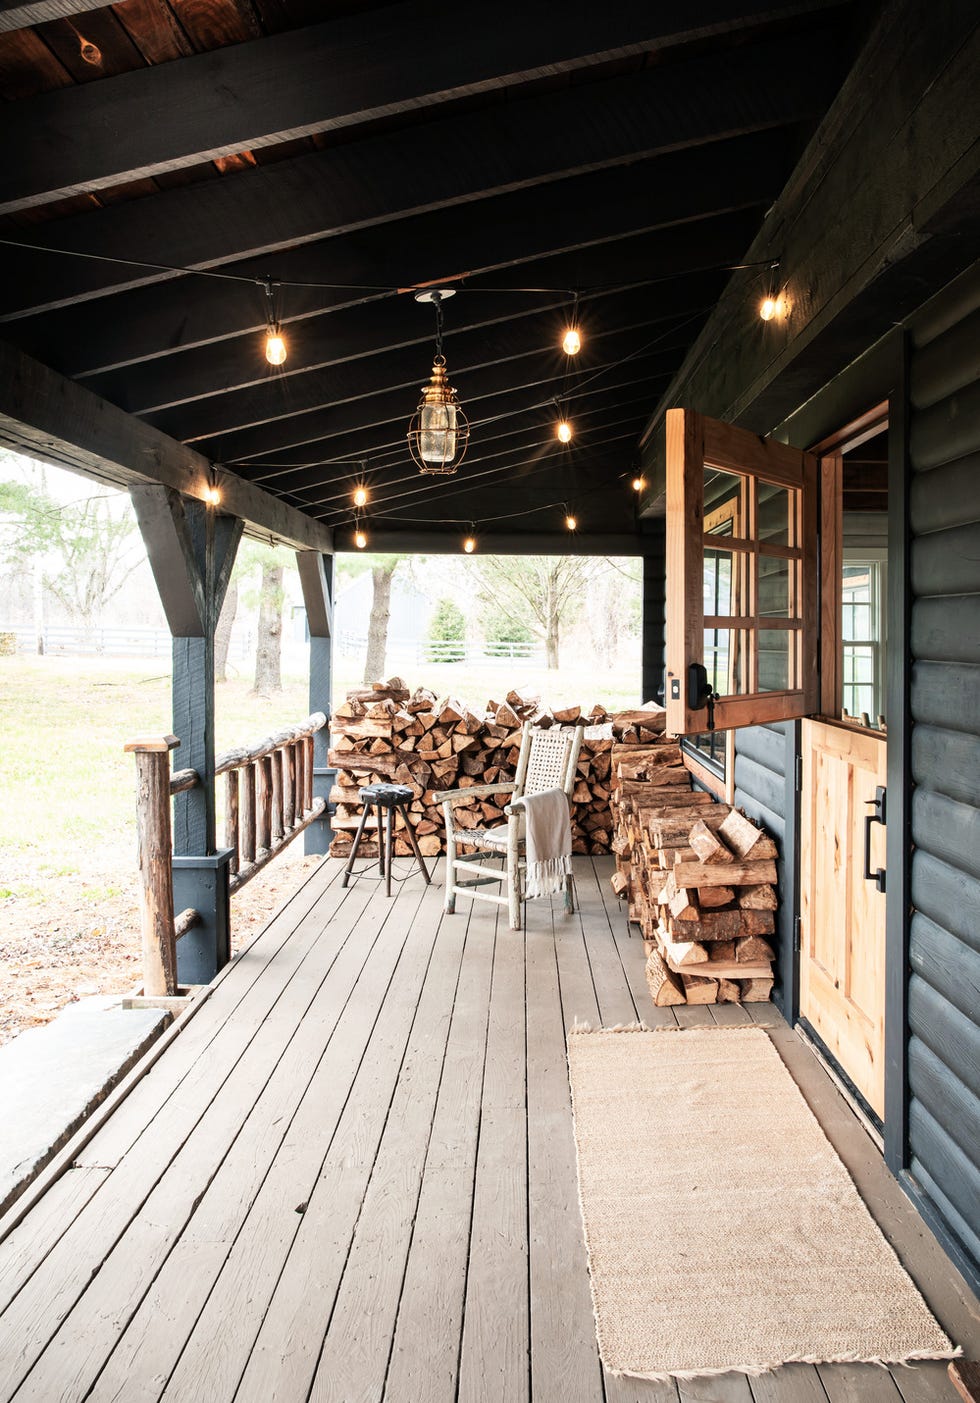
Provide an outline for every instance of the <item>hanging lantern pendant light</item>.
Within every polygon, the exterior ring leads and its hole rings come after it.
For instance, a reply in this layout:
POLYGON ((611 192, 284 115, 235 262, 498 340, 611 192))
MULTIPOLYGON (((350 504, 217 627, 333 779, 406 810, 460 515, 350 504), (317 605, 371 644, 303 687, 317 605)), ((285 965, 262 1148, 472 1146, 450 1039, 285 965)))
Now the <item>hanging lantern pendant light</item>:
POLYGON ((410 454, 422 474, 453 475, 465 455, 470 428, 458 400, 457 392, 448 380, 445 357, 442 353, 442 323, 441 302, 445 297, 453 295, 453 289, 427 291, 416 294, 416 300, 433 302, 436 310, 437 326, 436 351, 430 380, 422 389, 418 409, 410 424, 407 437, 410 454))

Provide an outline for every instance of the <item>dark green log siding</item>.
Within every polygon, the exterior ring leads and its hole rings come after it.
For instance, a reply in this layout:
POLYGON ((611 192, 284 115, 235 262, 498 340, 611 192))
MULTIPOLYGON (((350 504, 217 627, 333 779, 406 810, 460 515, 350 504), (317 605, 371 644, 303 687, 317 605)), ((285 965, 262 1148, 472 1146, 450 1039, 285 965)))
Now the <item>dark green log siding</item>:
POLYGON ((777 915, 777 959, 775 970, 774 998, 787 1018, 793 1017, 793 916, 795 884, 793 851, 795 840, 794 806, 787 803, 787 773, 793 763, 795 722, 744 728, 735 732, 735 787, 734 802, 773 837, 778 847, 777 871, 780 905, 777 915), (789 811, 789 832, 786 824, 789 811))
POLYGON ((912 839, 910 961, 908 1012, 910 1038, 908 1055, 910 1172, 946 1227, 980 1271, 977 1209, 980 1204, 980 271, 948 288, 913 324, 910 393, 911 668, 912 839))

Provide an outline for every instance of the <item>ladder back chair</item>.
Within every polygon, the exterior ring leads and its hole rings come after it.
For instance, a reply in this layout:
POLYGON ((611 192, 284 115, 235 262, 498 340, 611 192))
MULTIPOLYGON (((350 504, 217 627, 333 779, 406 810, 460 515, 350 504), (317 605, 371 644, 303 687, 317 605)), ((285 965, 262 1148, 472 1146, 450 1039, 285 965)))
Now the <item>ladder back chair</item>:
MULTIPOLYGON (((439 792, 433 797, 443 804, 446 832, 446 877, 445 912, 454 913, 457 895, 508 906, 510 929, 520 930, 526 866, 524 799, 558 787, 571 799, 585 725, 540 727, 525 721, 515 780, 439 792), (468 829, 456 826, 453 811, 456 804, 508 792, 513 796, 504 809, 505 821, 489 827, 468 829), (477 849, 471 853, 458 852, 463 844, 477 849), (496 885, 504 891, 489 892, 482 888, 496 885), (491 866, 494 859, 502 863, 500 867, 491 866)), ((565 879, 564 908, 567 915, 574 911, 574 882, 570 874, 565 879)))

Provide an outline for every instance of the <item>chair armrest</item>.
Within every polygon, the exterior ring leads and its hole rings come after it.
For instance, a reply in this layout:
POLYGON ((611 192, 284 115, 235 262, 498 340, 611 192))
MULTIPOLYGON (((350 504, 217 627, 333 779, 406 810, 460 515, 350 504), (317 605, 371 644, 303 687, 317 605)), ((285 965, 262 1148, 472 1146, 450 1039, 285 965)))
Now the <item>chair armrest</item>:
POLYGON ((433 797, 435 802, 440 803, 447 801, 451 803, 461 799, 477 798, 504 792, 513 792, 515 785, 515 781, 485 785, 476 785, 465 788, 434 792, 433 797))

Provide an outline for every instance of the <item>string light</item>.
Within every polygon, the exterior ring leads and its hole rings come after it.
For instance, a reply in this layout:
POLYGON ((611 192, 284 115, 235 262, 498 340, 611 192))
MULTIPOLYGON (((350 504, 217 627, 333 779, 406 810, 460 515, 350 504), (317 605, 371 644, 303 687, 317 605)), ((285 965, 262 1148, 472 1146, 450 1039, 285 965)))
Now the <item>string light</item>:
POLYGON ((639 475, 632 480, 632 489, 636 492, 641 492, 644 488, 646 484, 644 479, 639 475))
POLYGON ((463 540, 463 551, 467 554, 472 554, 476 549, 476 540, 474 536, 470 535, 463 540))
POLYGON ((579 353, 582 343, 577 314, 578 308, 578 295, 576 292, 574 300, 571 323, 566 329, 562 343, 562 349, 566 356, 573 356, 579 353))
POLYGON ((571 441, 573 432, 571 424, 567 420, 561 419, 556 426, 556 436, 561 443, 566 444, 571 441))
POLYGON ((568 513, 565 518, 565 523, 566 529, 570 532, 576 531, 578 523, 576 518, 573 514, 568 513))
POLYGON ((365 532, 361 528, 356 528, 354 535, 354 543, 357 549, 362 550, 366 548, 367 542, 367 537, 365 532))
POLYGON ((353 499, 355 506, 362 507, 366 505, 368 501, 368 493, 366 488, 361 485, 356 488, 353 495, 353 499))
POLYGON ((205 501, 212 506, 217 506, 221 500, 221 495, 217 486, 211 485, 206 488, 204 493, 205 501))
POLYGON ((761 302, 759 314, 762 320, 767 322, 773 319, 776 315, 778 307, 777 299, 768 296, 761 302))
POLYGON ((279 366, 285 363, 287 356, 286 342, 282 335, 280 323, 276 307, 276 289, 278 285, 271 278, 267 278, 264 285, 266 297, 267 317, 267 326, 264 351, 267 362, 273 366, 279 366))

